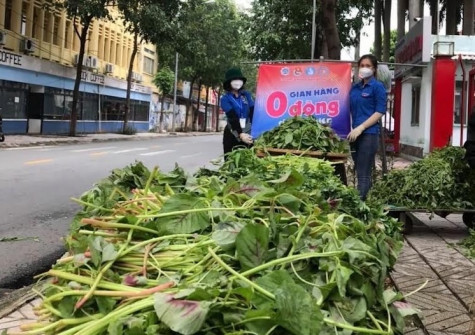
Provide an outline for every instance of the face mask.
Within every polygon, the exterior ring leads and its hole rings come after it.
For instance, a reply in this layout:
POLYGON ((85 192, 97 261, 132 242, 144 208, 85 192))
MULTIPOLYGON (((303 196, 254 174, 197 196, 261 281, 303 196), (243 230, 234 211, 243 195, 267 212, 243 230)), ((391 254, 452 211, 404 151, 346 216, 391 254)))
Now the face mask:
POLYGON ((372 76, 373 76, 373 70, 370 68, 360 68, 359 71, 359 78, 362 79, 366 79, 372 76))
POLYGON ((243 84, 243 80, 232 80, 230 83, 231 88, 235 90, 237 90, 241 89, 244 83, 243 84))

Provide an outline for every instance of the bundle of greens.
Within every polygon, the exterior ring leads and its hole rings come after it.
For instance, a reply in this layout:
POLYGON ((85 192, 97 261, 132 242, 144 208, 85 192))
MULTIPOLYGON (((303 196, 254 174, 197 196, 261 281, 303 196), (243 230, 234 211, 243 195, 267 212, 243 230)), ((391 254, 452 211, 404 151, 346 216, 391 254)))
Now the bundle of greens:
POLYGON ((475 201, 475 170, 471 169, 463 159, 466 150, 459 147, 447 147, 435 151, 406 169, 402 170, 394 170, 382 179, 375 183, 369 194, 367 202, 372 205, 383 204, 415 209, 460 209, 473 208, 475 201))
POLYGON ((255 142, 256 148, 264 149, 270 148, 317 151, 321 151, 325 153, 349 153, 348 143, 339 138, 330 127, 322 124, 312 117, 304 117, 296 116, 288 119, 275 128, 262 134, 255 142))
MULTIPOLYGON (((99 334, 229 334, 293 334, 297 335, 366 333, 371 334, 403 333, 404 317, 416 312, 400 300, 404 297, 385 286, 385 280, 402 246, 395 222, 375 218, 364 221, 326 206, 315 205, 314 200, 322 196, 320 188, 308 189, 302 186, 308 178, 292 167, 297 164, 284 161, 292 159, 286 156, 268 169, 280 169, 280 178, 265 181, 252 173, 244 177, 230 177, 236 170, 230 171, 226 178, 213 175, 196 176, 183 182, 177 170, 168 175, 155 170, 146 172, 148 179, 139 189, 132 184, 126 184, 127 192, 118 188, 109 193, 109 197, 122 196, 113 206, 101 194, 96 202, 89 192, 80 201, 84 206, 83 212, 77 216, 66 242, 69 254, 61 259, 44 276, 48 283, 38 289, 44 301, 35 309, 39 316, 39 323, 23 326, 24 334, 94 335, 99 334), (177 187, 172 188, 164 179, 177 187)), ((114 172, 115 183, 122 186, 123 177, 131 175, 114 172)), ((322 162, 321 169, 326 172, 327 168, 322 162)))

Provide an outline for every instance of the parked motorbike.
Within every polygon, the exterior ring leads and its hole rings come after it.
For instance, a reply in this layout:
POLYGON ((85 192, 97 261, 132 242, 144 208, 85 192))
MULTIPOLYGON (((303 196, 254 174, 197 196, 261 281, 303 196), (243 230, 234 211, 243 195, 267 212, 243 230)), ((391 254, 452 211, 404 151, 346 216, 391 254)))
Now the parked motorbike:
POLYGON ((4 135, 2 125, 3 127, 3 121, 1 115, 0 116, 0 142, 4 142, 5 141, 5 137, 4 135))

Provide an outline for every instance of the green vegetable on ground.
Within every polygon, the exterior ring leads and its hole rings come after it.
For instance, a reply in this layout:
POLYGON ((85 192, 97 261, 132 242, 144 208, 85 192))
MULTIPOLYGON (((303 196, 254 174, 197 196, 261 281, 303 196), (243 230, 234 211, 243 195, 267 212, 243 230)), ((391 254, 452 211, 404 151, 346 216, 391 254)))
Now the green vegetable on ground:
POLYGON ((399 224, 379 210, 366 208, 334 175, 330 163, 314 159, 310 161, 293 156, 259 159, 252 157, 252 150, 232 152, 229 162, 218 171, 202 170, 193 177, 186 178, 178 167, 169 174, 144 169, 141 162, 118 171, 78 199, 84 210, 78 214, 66 239, 68 255, 59 260, 50 271, 41 276, 47 282, 36 289, 44 301, 35 309, 39 317, 38 323, 24 326, 24 334, 114 334, 230 334, 293 334, 297 335, 366 333, 371 334, 399 334, 403 332, 405 316, 416 313, 399 302, 403 297, 384 284, 402 246, 399 224))

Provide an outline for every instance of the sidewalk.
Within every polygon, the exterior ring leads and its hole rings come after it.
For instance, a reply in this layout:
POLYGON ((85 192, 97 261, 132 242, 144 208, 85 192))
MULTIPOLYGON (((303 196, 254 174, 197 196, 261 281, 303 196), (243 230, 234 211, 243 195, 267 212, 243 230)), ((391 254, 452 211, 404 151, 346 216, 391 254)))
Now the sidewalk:
MULTIPOLYGON (((475 305, 475 260, 467 258, 456 244, 468 235, 468 231, 463 223, 461 214, 453 214, 444 219, 438 216, 430 219, 427 213, 414 214, 415 219, 413 233, 405 236, 404 248, 391 275, 392 281, 403 294, 409 294, 406 300, 421 311, 421 318, 407 327, 405 334, 418 335, 453 335, 457 334, 475 335, 475 327, 474 311, 475 305)), ((11 293, 10 299, 0 299, 0 332, 7 329, 7 334, 19 333, 19 325, 33 323, 36 319, 33 308, 40 303, 39 299, 28 293, 28 287, 20 291, 11 293)))
POLYGON ((145 133, 138 133, 131 135, 127 135, 116 133, 105 133, 83 134, 73 137, 58 135, 5 135, 5 142, 0 142, 0 149, 4 148, 8 148, 32 146, 39 146, 65 144, 71 144, 84 143, 131 140, 143 140, 166 137, 181 136, 196 136, 217 135, 221 135, 221 132, 178 132, 156 133, 147 132, 145 133))

